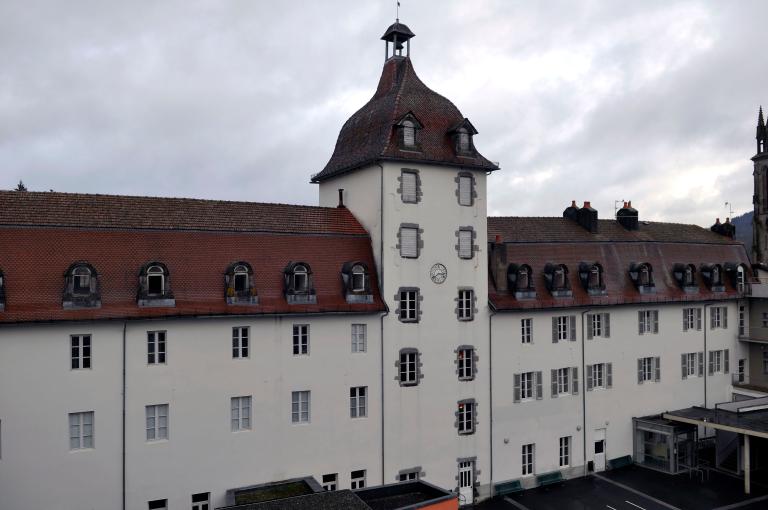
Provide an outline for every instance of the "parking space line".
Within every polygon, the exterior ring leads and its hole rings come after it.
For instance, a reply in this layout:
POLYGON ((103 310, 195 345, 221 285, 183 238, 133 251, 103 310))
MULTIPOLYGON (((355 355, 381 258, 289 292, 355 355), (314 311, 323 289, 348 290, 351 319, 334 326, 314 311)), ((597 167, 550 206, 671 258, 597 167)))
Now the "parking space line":
POLYGON ((506 497, 505 495, 504 500, 508 502, 520 510, 530 510, 529 508, 514 500, 507 496, 506 497))
POLYGON ((643 497, 655 503, 671 510, 682 510, 678 508, 663 501, 662 501, 642 492, 624 484, 615 481, 598 474, 591 475, 598 479, 614 485, 635 494, 643 497))
POLYGON ((732 504, 715 508, 714 510, 730 510, 745 506, 753 503, 761 501, 768 500, 768 495, 764 495, 732 504))
POLYGON ((641 509, 639 510, 644 510, 646 509, 630 501, 626 500, 625 501, 625 502, 635 507, 641 509))
POLYGON ((610 510, 616 510, 615 508, 609 505, 606 505, 606 507, 610 510))

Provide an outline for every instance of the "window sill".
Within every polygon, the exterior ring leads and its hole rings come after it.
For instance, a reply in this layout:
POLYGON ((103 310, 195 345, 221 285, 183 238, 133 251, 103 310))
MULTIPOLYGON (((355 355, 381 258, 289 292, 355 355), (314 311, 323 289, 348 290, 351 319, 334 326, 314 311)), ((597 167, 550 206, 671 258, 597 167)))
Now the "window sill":
POLYGON ((475 377, 474 376, 472 377, 460 377, 457 379, 461 382, 465 382, 474 381, 475 377))
POLYGON ((474 320, 474 316, 472 317, 467 317, 469 318, 461 317, 457 317, 457 320, 460 322, 471 322, 474 320))
POLYGON ((373 304, 373 294, 346 294, 346 302, 349 304, 373 304))
POLYGON ((286 300, 288 304, 317 304, 317 296, 313 294, 286 294, 286 300))
POLYGON ((138 300, 137 303, 139 307, 147 308, 156 307, 175 307, 175 298, 144 298, 138 300))
POLYGON ((473 435, 475 433, 473 429, 472 431, 460 431, 457 433, 461 436, 473 435))
POLYGON ((243 297, 235 296, 226 297, 226 303, 229 305, 247 306, 250 305, 258 305, 259 301, 258 296, 247 296, 243 297))
MULTIPOLYGON (((96 300, 89 302, 85 300, 79 301, 74 301, 66 300, 62 302, 62 308, 66 310, 94 309, 101 309, 101 300, 96 300)), ((0 305, 0 311, 2 311, 2 305, 0 305)))

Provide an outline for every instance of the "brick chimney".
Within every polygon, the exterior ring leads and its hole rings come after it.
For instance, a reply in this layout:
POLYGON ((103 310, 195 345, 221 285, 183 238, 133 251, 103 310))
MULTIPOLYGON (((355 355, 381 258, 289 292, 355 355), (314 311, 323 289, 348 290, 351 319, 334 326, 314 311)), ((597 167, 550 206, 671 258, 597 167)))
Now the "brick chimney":
POLYGON ((639 230, 639 215, 637 210, 632 207, 631 201, 624 203, 623 207, 617 211, 616 218, 619 223, 627 230, 639 230))
POLYGON ((596 233, 598 230, 598 214, 597 210, 591 207, 591 203, 589 201, 585 201, 583 207, 577 211, 577 222, 584 228, 592 233, 596 233))
POLYGON ((578 208, 574 199, 571 205, 563 211, 563 217, 574 221, 578 221, 577 218, 578 212, 578 208))

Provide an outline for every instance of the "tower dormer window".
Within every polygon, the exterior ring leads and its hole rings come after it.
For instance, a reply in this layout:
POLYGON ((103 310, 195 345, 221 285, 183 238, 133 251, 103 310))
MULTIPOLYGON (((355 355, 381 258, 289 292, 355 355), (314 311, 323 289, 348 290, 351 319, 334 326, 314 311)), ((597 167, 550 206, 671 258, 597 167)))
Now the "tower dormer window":
POLYGON ((477 131, 471 123, 465 118, 460 123, 450 130, 449 134, 452 136, 454 143, 456 154, 460 156, 474 156, 475 152, 473 141, 473 135, 477 134, 477 131))
POLYGON ((699 288, 695 278, 695 267, 691 264, 682 264, 678 263, 673 266, 673 275, 678 284, 685 293, 694 293, 698 292, 699 288))
POLYGON ((371 289, 370 276, 367 266, 361 262, 347 262, 342 268, 342 278, 345 290, 347 303, 373 303, 373 297, 371 289))
POLYGON ((410 111, 399 120, 396 125, 397 142, 401 150, 412 151, 420 151, 419 132, 423 126, 410 111))
POLYGON ((579 267, 579 275, 582 285, 589 295, 603 295, 606 293, 602 266, 598 262, 590 263, 582 262, 579 267))
POLYGON ((139 276, 139 293, 138 302, 139 306, 175 306, 175 300, 170 288, 170 277, 168 269, 165 265, 159 262, 151 262, 142 267, 139 276))
POLYGON ((225 274, 225 288, 226 300, 228 304, 246 305, 249 304, 258 304, 258 299, 253 276, 253 271, 249 263, 241 261, 231 264, 225 274))
POLYGON ((98 282, 98 276, 95 269, 89 264, 85 262, 78 262, 71 265, 65 274, 65 289, 62 303, 64 308, 97 308, 101 306, 98 282))
POLYGON ((566 266, 562 264, 547 264, 545 267, 544 274, 548 289, 554 297, 571 297, 572 293, 568 277, 568 270, 566 266))
POLYGON ((304 303, 316 303, 316 298, 315 291, 312 284, 312 271, 308 264, 301 262, 291 263, 286 267, 284 272, 285 278, 286 297, 289 304, 304 303))
POLYGON ((465 153, 470 151, 470 136, 466 129, 463 128, 458 131, 458 146, 459 152, 465 153))
POLYGON ((415 147, 415 129, 412 121, 404 121, 402 130, 403 134, 403 147, 415 147))

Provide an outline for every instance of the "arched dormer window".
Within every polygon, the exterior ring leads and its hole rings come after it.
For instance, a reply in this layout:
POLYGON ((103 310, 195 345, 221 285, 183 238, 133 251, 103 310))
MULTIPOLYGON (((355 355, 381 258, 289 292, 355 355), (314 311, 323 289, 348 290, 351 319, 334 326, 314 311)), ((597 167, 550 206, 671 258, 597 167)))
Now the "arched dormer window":
POLYGON ((67 270, 65 274, 65 287, 62 302, 63 307, 67 309, 78 308, 99 308, 101 305, 98 281, 98 275, 94 267, 85 262, 78 262, 71 265, 67 270))
POLYGON ((638 290, 642 294, 655 293, 655 285, 653 275, 652 265, 644 261, 644 263, 631 263, 629 271, 630 278, 638 290))
POLYGON ((684 274, 684 285, 687 286, 693 285, 694 281, 694 272, 693 268, 689 265, 689 266, 685 267, 684 274))
POLYGON ((573 295, 568 277, 568 268, 563 264, 547 264, 545 267, 544 274, 548 289, 554 297, 570 297, 573 295))
POLYGON ((346 297, 347 303, 373 303, 373 297, 371 287, 369 271, 367 265, 358 261, 350 262, 344 264, 341 275, 346 297))
POLYGON ((286 298, 289 304, 308 303, 316 304, 316 297, 312 282, 312 272, 310 266, 303 262, 293 262, 288 264, 284 272, 286 298))
POLYGON ((0 270, 0 312, 3 312, 5 309, 5 279, 2 270, 0 270))
POLYGON ((604 281, 603 268, 598 262, 592 263, 582 262, 579 267, 579 275, 583 288, 591 295, 602 295, 606 294, 606 289, 604 281))
POLYGON ((555 269, 554 274, 553 289, 557 290, 565 288, 566 280, 566 272, 564 267, 560 266, 555 269))
MULTIPOLYGON (((734 285, 738 292, 744 292, 746 287, 746 270, 743 264, 739 264, 736 269, 735 281, 735 285, 734 285)), ((2 277, 2 273, 0 273, 0 278, 2 277)))
POLYGON ((507 269, 507 275, 509 290, 515 294, 516 299, 536 298, 536 294, 534 286, 533 273, 530 266, 526 264, 510 264, 507 269))
POLYGON ((225 296, 228 304, 236 304, 241 305, 254 304, 258 304, 258 298, 255 286, 252 267, 247 262, 239 261, 230 265, 225 274, 225 296))
POLYGON ((695 276, 695 267, 691 264, 686 264, 678 263, 673 266, 673 275, 678 284, 685 293, 696 293, 699 289, 695 276))
POLYGON ((139 291, 138 302, 139 306, 146 307, 175 306, 175 300, 171 290, 170 279, 170 275, 168 269, 163 263, 157 262, 151 262, 144 265, 139 274, 139 291))
POLYGON ((723 275, 723 267, 719 264, 705 264, 701 266, 701 273, 705 283, 712 292, 724 292, 725 290, 723 275))
POLYGON ((422 129, 422 125, 411 112, 409 112, 396 123, 397 142, 401 150, 414 151, 420 151, 419 131, 422 129))
POLYGON ((528 266, 522 266, 517 273, 517 283, 519 288, 524 289, 528 289, 530 282, 530 272, 528 266))

